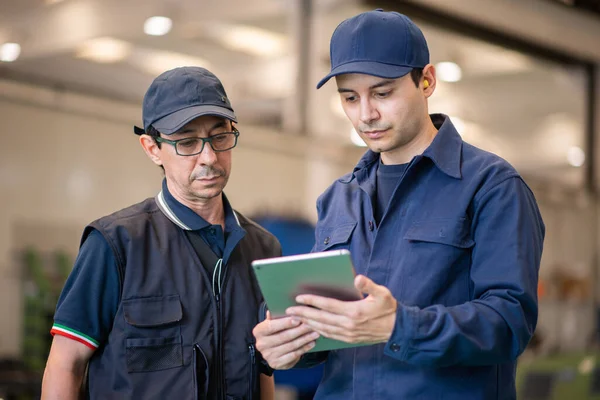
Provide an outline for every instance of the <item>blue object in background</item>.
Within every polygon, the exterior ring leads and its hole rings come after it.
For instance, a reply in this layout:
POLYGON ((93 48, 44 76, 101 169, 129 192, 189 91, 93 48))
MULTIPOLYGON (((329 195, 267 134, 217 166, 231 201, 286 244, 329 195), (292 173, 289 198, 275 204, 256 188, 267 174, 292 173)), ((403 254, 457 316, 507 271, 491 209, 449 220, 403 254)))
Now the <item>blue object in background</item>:
MULTIPOLYGON (((310 252, 314 244, 314 226, 310 223, 303 220, 282 217, 267 216, 263 217, 253 218, 256 222, 273 234, 281 242, 283 256, 301 254, 310 252)), ((274 373, 276 385, 280 385, 291 386, 297 390, 299 398, 303 398, 312 399, 323 374, 323 365, 319 365, 314 367, 306 369, 297 369, 277 371, 274 373)))

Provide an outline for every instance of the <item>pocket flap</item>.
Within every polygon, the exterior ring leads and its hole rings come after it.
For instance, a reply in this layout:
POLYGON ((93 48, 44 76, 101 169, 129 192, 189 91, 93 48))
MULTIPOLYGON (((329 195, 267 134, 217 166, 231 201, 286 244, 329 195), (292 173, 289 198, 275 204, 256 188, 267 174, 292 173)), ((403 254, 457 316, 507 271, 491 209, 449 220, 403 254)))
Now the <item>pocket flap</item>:
POLYGON ((474 242, 471 237, 470 232, 470 225, 466 218, 449 218, 445 219, 434 219, 414 222, 405 235, 403 239, 414 241, 420 241, 445 244, 461 248, 468 248, 473 246, 474 242))
POLYGON ((126 322, 131 325, 139 327, 150 327, 164 325, 182 320, 182 310, 179 295, 173 295, 172 296, 132 299, 123 301, 123 311, 126 322))
POLYGON ((332 229, 324 230, 320 231, 317 235, 318 241, 317 245, 322 246, 326 249, 332 246, 348 242, 353 231, 357 224, 356 222, 352 222, 336 226, 332 229))

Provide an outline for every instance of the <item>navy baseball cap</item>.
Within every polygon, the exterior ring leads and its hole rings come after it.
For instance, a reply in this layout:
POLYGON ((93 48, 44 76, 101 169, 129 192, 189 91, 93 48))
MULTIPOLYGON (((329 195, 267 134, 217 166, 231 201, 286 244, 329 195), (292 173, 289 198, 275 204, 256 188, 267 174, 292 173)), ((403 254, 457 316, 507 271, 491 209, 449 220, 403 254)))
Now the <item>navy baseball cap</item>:
POLYGON ((426 40, 421 30, 405 15, 395 12, 384 12, 381 8, 373 11, 365 12, 346 20, 339 24, 332 36, 330 44, 331 72, 317 84, 317 89, 324 85, 330 78, 341 74, 358 73, 391 79, 402 77, 415 68, 424 68, 429 62, 429 52, 426 40))
POLYGON ((200 116, 207 115, 224 117, 232 121, 237 122, 235 114, 221 82, 216 76, 205 68, 197 67, 181 67, 164 72, 154 80, 145 94, 143 102, 143 119, 144 129, 134 126, 134 132, 139 135, 144 134, 151 125, 160 132, 167 135, 173 134, 190 121, 200 116))

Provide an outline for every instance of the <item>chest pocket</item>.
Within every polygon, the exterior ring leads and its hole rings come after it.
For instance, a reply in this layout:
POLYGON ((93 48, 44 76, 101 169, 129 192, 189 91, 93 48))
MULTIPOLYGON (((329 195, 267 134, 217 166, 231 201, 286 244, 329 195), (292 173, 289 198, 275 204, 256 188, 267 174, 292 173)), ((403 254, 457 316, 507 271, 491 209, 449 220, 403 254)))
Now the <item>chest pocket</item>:
POLYGON ((461 304, 470 299, 470 278, 469 274, 471 255, 471 250, 474 244, 470 231, 470 224, 467 218, 457 218, 434 219, 415 222, 404 235, 404 246, 400 246, 397 250, 402 267, 400 272, 402 285, 401 298, 405 303, 421 307, 425 307, 435 304, 450 306, 461 304))
POLYGON ((182 309, 180 299, 178 295, 170 296, 123 300, 123 314, 127 325, 125 329, 126 338, 125 343, 127 368, 129 372, 139 372, 154 371, 183 366, 183 352, 180 323, 182 319, 182 309))
POLYGON ((447 219, 436 219, 414 222, 405 234, 404 239, 417 242, 422 242, 437 243, 465 249, 473 246, 474 242, 471 237, 470 230, 470 226, 466 218, 449 218, 447 219))
POLYGON ((339 249, 347 249, 349 246, 349 242, 352 234, 357 224, 356 222, 352 222, 336 226, 332 228, 324 229, 318 229, 316 232, 316 240, 315 247, 316 251, 321 251, 339 249))

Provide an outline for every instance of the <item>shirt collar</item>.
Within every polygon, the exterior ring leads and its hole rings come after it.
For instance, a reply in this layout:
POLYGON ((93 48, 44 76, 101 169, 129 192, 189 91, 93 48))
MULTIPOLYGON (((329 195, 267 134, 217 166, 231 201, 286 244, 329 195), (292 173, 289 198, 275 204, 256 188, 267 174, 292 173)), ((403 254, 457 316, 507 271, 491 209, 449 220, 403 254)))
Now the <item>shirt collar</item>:
MULTIPOLYGON (((427 149, 423 152, 423 156, 431 159, 439 170, 451 177, 458 179, 462 178, 460 167, 463 141, 459 134, 447 115, 441 114, 431 114, 430 117, 434 125, 438 131, 432 142, 427 149)), ((341 182, 348 183, 355 178, 357 174, 361 174, 375 163, 379 161, 380 155, 368 149, 354 169, 352 174, 346 176, 340 179, 341 182)))
POLYGON ((438 132, 429 147, 423 152, 423 156, 430 158, 439 169, 448 176, 458 179, 462 179, 461 168, 460 169, 461 162, 462 148, 463 142, 461 137, 447 115, 441 114, 431 114, 431 119, 438 132))
MULTIPOLYGON (((162 184, 162 189, 156 197, 156 201, 161 211, 174 223, 184 230, 201 230, 212 225, 188 207, 184 205, 172 196, 168 189, 165 177, 162 184)), ((223 201, 225 217, 225 232, 230 232, 241 227, 237 216, 223 192, 223 201)))

